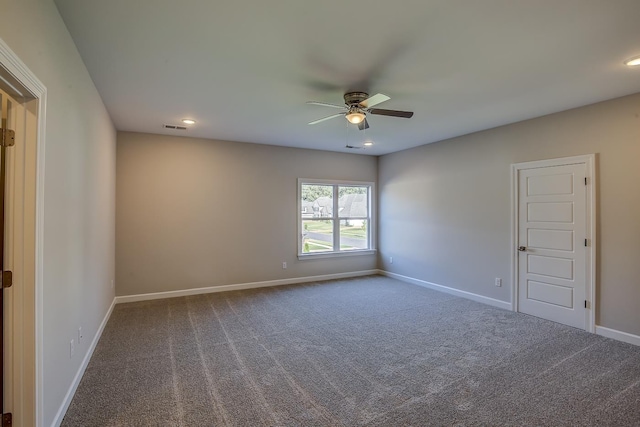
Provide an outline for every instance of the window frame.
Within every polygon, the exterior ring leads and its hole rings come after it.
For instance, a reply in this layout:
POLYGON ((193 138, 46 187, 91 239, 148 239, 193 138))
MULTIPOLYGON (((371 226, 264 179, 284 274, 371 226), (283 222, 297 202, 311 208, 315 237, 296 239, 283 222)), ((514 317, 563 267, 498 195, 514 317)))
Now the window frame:
POLYGON ((336 180, 316 179, 298 178, 297 187, 297 256, 299 260, 350 256, 369 255, 376 253, 375 236, 376 225, 375 218, 375 183, 367 181, 358 181, 336 180), (333 251, 309 253, 303 253, 303 220, 306 220, 302 216, 302 185, 321 185, 333 187, 333 203, 332 216, 325 219, 333 221, 333 251), (368 222, 367 232, 369 245, 368 249, 362 249, 340 250, 340 221, 352 218, 350 217, 340 217, 338 205, 339 204, 338 189, 341 186, 353 186, 368 187, 368 217, 359 219, 366 219, 368 222))

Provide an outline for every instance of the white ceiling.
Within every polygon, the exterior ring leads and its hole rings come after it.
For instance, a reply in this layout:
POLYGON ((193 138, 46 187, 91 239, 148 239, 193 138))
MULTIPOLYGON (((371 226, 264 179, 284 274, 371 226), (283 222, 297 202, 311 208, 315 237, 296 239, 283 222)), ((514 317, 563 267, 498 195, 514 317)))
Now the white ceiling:
POLYGON ((348 152, 345 144, 360 145, 365 138, 374 140, 375 146, 356 153, 379 155, 640 91, 640 70, 625 67, 622 60, 640 54, 640 0, 399 0, 393 1, 295 0, 55 0, 117 129, 348 152), (369 116, 370 129, 363 133, 340 117, 309 127, 308 122, 339 111, 305 104, 309 100, 341 104, 343 92, 354 90, 388 94, 392 99, 377 107, 415 111, 413 119, 369 116), (185 117, 197 119, 197 124, 182 132, 162 129, 162 123, 178 124, 185 117))

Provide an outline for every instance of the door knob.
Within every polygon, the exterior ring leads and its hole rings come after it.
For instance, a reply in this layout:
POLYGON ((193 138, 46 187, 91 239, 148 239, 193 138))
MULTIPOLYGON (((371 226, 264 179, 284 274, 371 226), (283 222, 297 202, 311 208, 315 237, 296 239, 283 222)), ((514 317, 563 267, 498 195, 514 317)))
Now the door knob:
POLYGON ((526 251, 526 247, 524 246, 519 246, 518 250, 522 252, 526 251))

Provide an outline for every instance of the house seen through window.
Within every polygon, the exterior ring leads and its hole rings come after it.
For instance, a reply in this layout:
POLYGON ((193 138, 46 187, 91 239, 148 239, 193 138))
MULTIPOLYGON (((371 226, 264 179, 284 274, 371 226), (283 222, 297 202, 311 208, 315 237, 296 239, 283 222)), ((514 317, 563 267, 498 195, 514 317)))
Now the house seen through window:
POLYGON ((301 180, 299 184, 300 204, 299 224, 300 228, 299 255, 307 255, 329 253, 335 254, 371 250, 371 193, 372 183, 331 183, 320 181, 313 182, 301 180))

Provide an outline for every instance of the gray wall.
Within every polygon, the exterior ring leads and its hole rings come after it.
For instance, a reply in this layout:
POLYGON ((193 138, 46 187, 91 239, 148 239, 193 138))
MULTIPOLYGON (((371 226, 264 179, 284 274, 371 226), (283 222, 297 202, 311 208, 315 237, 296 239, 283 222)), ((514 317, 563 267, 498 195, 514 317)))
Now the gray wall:
POLYGON ((592 153, 597 153, 597 235, 598 239, 597 280, 597 324, 640 336, 640 193, 637 186, 640 181, 640 94, 621 98, 382 156, 379 160, 379 267, 384 270, 505 301, 510 301, 511 280, 510 275, 511 246, 510 239, 510 164, 514 163, 592 153), (503 288, 494 287, 495 277, 503 277, 503 288))
POLYGON ((297 261, 297 178, 336 179, 363 181, 376 181, 377 158, 368 156, 240 143, 134 133, 119 132, 117 146, 116 295, 130 295, 357 271, 375 269, 377 260, 375 255, 297 261), (288 269, 282 270, 282 261, 288 262, 288 269))
POLYGON ((0 36, 47 88, 45 141, 44 234, 43 333, 44 337, 43 360, 44 426, 51 424, 114 297, 111 281, 114 277, 115 196, 115 130, 69 34, 52 1, 45 0, 0 1, 1 17, 0 36), (83 328, 84 341, 76 344, 75 357, 69 358, 69 340, 77 337, 78 326, 83 328))

